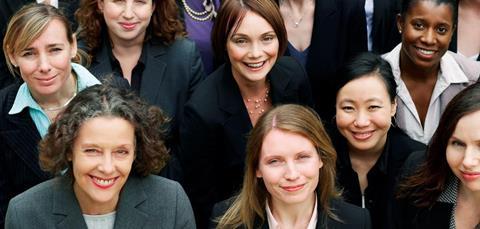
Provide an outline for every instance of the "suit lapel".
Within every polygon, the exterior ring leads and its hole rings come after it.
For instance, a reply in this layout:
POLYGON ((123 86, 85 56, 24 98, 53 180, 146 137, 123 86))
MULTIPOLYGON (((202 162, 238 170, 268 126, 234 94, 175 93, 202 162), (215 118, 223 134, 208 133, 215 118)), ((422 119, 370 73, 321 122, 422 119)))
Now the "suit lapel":
POLYGON ((142 179, 131 174, 121 193, 117 209, 115 224, 114 229, 143 228, 149 216, 146 212, 142 211, 139 207, 147 200, 147 195, 143 186, 140 179, 142 179))
POLYGON ((57 182, 55 182, 53 189, 54 192, 53 197, 53 208, 52 212, 55 216, 54 218, 57 224, 56 228, 61 229, 87 229, 87 227, 81 211, 77 200, 74 193, 73 187, 73 183, 72 179, 70 175, 66 175, 66 176, 58 178, 57 182))
POLYGON ((104 79, 109 75, 112 73, 112 67, 110 62, 110 58, 108 53, 108 49, 111 47, 105 42, 109 42, 108 37, 105 36, 101 38, 103 40, 101 48, 96 55, 90 68, 89 69, 92 74, 99 79, 103 80, 104 79))
POLYGON ((297 91, 294 91, 288 90, 288 86, 291 76, 288 76, 286 72, 279 68, 277 63, 277 65, 274 65, 274 66, 268 74, 267 77, 270 81, 271 91, 271 100, 273 106, 287 102, 293 102, 288 100, 292 98, 292 96, 296 96, 297 91))
POLYGON ((28 109, 26 109, 19 114, 11 115, 6 115, 5 123, 10 123, 15 129, 0 132, 4 139, 6 139, 6 144, 8 144, 10 149, 21 158, 24 162, 39 178, 43 179, 47 179, 48 175, 40 169, 38 159, 38 151, 37 147, 38 143, 41 139, 40 135, 36 127, 33 122, 28 113, 28 109))
POLYGON ((166 63, 159 59, 159 57, 163 56, 166 52, 164 44, 157 44, 153 45, 150 43, 155 41, 150 41, 145 44, 143 48, 143 52, 145 52, 146 58, 145 68, 142 75, 140 93, 141 97, 147 99, 149 103, 155 104, 156 99, 158 95, 162 90, 162 84, 165 78, 166 67, 167 67, 166 63))

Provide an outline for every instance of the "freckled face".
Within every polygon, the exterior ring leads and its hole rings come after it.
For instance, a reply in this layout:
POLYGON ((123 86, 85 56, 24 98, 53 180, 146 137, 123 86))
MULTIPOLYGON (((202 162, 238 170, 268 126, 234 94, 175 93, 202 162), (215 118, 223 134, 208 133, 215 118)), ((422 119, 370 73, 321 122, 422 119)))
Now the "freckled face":
POLYGON ((323 164, 316 149, 310 140, 301 135, 276 129, 272 129, 265 137, 262 145, 258 168, 256 172, 258 178, 262 178, 266 188, 271 196, 272 206, 281 205, 288 205, 302 203, 309 201, 315 201, 314 193, 318 183, 319 175, 319 171, 323 164))
POLYGON ((446 151, 446 158, 451 170, 459 179, 462 183, 463 188, 471 192, 480 192, 480 111, 476 111, 476 112, 466 115, 459 120, 453 133, 448 143, 446 151))
POLYGON ((388 131, 391 125, 391 119, 396 111, 396 103, 392 103, 384 82, 380 79, 378 75, 368 75, 351 81, 342 87, 337 94, 336 105, 336 122, 339 132, 347 139, 350 149, 357 152, 378 152, 382 150, 386 141, 388 131))
POLYGON ((272 27, 264 18, 253 12, 247 11, 236 32, 229 35, 226 47, 230 63, 231 63, 233 75, 237 82, 253 82, 265 80, 267 74, 271 69, 277 60, 279 48, 279 42, 275 32, 272 27))
POLYGON ((437 5, 432 1, 417 1, 406 14, 404 18, 400 17, 397 21, 397 25, 402 33, 402 47, 400 60, 414 66, 428 70, 434 68, 438 68, 440 60, 447 50, 449 46, 454 29, 452 8, 446 4, 437 5))
POLYGON ((86 121, 81 126, 78 135, 74 142, 73 151, 71 158, 73 169, 73 174, 75 179, 74 186, 74 190, 83 212, 92 214, 108 213, 114 211, 117 205, 120 193, 129 176, 135 156, 134 128, 131 123, 121 118, 113 117, 97 117, 86 121))

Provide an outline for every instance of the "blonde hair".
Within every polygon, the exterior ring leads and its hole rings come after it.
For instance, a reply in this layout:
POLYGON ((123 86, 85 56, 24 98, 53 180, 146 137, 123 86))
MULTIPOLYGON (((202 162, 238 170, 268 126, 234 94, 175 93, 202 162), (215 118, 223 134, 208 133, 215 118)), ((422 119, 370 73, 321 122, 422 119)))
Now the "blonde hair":
MULTIPOLYGON (((60 10, 52 6, 41 4, 33 3, 24 6, 14 14, 8 24, 3 43, 3 48, 8 70, 14 75, 20 75, 17 67, 12 64, 9 55, 13 55, 21 50, 25 49, 41 35, 51 21, 58 20, 64 25, 66 32, 67 39, 70 44, 74 43, 74 36, 68 20, 61 12, 60 10)), ((81 58, 77 55, 73 59, 77 62, 81 58)))
POLYGON ((272 129, 276 129, 301 135, 310 140, 315 147, 319 155, 323 165, 319 172, 319 178, 316 190, 318 204, 322 209, 324 213, 323 217, 337 218, 333 213, 329 206, 329 201, 340 196, 339 192, 335 187, 335 180, 336 152, 333 147, 330 139, 323 126, 320 117, 311 109, 303 106, 290 104, 291 105, 281 105, 271 110, 261 117, 251 132, 247 143, 246 152, 246 170, 243 183, 243 187, 241 191, 225 214, 219 218, 217 228, 232 228, 245 227, 248 229, 252 229, 257 216, 263 223, 265 220, 264 210, 266 201, 270 196, 264 184, 261 179, 256 177, 256 171, 258 168, 262 145, 265 137, 272 129))

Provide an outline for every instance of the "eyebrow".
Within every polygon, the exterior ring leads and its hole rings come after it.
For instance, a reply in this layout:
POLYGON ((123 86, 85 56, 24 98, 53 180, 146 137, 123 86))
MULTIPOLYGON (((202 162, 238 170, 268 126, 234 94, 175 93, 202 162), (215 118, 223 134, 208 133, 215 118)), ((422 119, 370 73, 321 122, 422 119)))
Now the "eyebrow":
MULTIPOLYGON (((365 101, 366 102, 382 102, 382 100, 378 98, 370 98, 365 101)), ((356 101, 352 99, 348 98, 346 99, 344 99, 339 102, 355 103, 356 101)))
MULTIPOLYGON (((233 33, 231 37, 238 36, 244 36, 249 37, 247 34, 239 33, 238 32, 234 34, 233 33)), ((271 33, 275 34, 275 31, 271 30, 273 31, 269 31, 262 34, 260 36, 270 35, 271 33)))

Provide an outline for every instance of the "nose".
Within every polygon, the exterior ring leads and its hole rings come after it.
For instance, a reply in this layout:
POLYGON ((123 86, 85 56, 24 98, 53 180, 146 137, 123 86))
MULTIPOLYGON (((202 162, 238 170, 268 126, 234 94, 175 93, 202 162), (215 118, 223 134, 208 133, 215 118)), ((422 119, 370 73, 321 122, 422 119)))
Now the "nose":
POLYGON ((286 165, 286 169, 284 177, 288 180, 295 180, 299 178, 299 173, 296 164, 293 162, 287 162, 286 165))
POLYGON ((479 165, 480 159, 480 149, 476 147, 470 147, 468 146, 466 147, 464 157, 462 163, 464 168, 469 169, 474 168, 479 165))
POLYGON ((98 170, 105 174, 111 174, 114 170, 114 164, 112 156, 112 154, 108 152, 104 153, 100 163, 98 167, 98 170))
POLYGON ((52 67, 51 66, 47 55, 45 54, 40 54, 39 57, 39 68, 40 72, 45 73, 46 73, 50 72, 52 67))
POLYGON ((353 124, 357 127, 364 127, 369 126, 370 122, 370 119, 368 114, 365 113, 367 112, 358 112, 353 124))
POLYGON ((422 42, 429 45, 432 45, 436 43, 436 33, 434 29, 432 28, 433 29, 429 29, 425 30, 425 31, 422 36, 421 39, 422 42))
POLYGON ((261 57, 262 53, 262 45, 257 43, 258 42, 252 42, 248 55, 249 58, 255 59, 261 57))
POLYGON ((126 2, 123 13, 123 17, 126 19, 132 19, 134 16, 133 1, 126 1, 126 2))

